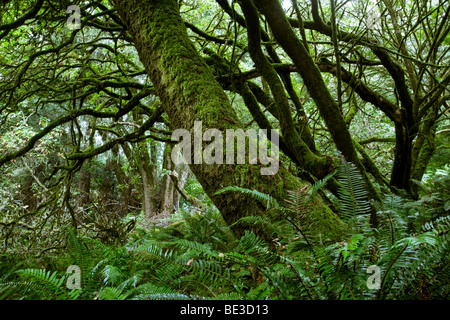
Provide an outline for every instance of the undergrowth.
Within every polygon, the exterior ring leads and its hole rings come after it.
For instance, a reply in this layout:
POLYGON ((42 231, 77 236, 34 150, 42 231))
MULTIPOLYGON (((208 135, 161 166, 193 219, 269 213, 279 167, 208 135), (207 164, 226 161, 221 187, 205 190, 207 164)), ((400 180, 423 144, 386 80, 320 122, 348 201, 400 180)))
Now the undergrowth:
POLYGON ((229 187, 219 192, 241 192, 260 201, 268 209, 265 217, 246 217, 247 222, 263 225, 278 236, 269 244, 250 231, 237 240, 213 206, 204 212, 192 212, 182 209, 169 227, 155 226, 149 229, 135 230, 126 246, 107 245, 97 240, 79 235, 76 230, 68 229, 64 253, 57 255, 18 263, 5 256, 0 257, 0 299, 102 299, 106 300, 187 299, 242 299, 246 300, 271 299, 365 299, 449 299, 450 251, 449 241, 450 219, 446 194, 438 191, 418 201, 409 200, 392 194, 385 197, 382 204, 370 204, 360 176, 351 164, 343 163, 336 176, 341 188, 338 201, 339 215, 348 226, 348 236, 339 243, 324 244, 301 222, 311 195, 316 193, 332 175, 307 189, 293 190, 283 206, 269 195, 253 190, 229 187), (375 227, 368 222, 374 209, 379 224, 375 227), (66 273, 68 266, 77 266, 78 273, 66 273), (72 288, 76 280, 80 286, 72 288))

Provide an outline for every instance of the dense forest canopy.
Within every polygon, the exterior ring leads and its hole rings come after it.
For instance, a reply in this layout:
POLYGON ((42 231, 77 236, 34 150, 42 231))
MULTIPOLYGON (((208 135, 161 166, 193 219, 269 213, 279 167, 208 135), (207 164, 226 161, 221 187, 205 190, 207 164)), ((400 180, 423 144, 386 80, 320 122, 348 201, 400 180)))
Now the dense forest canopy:
MULTIPOLYGON (((0 5, 0 242, 2 283, 12 283, 14 263, 26 256, 45 269, 64 269, 68 251, 87 258, 89 245, 109 251, 116 263, 136 248, 157 256, 169 249, 195 277, 196 267, 236 282, 237 293, 222 284, 217 290, 227 298, 333 298, 448 298, 450 206, 449 150, 450 118, 450 3, 443 0, 203 0, 90 0, 1 0, 0 5), (361 286, 369 265, 381 266, 382 280, 377 292, 361 286), (195 134, 184 146, 204 153, 175 162, 180 149, 174 132, 195 134), (220 140, 231 132, 259 132, 254 136, 248 135, 248 149, 243 153, 238 139, 220 140), (268 163, 261 153, 279 150, 274 174, 261 174, 268 163), (249 148, 253 138, 259 141, 258 160, 249 148), (216 253, 228 259, 239 268, 219 262, 216 253), (284 287, 272 276, 294 278, 298 281, 284 281, 284 287), (249 265, 250 274, 244 285, 239 279, 249 265), (241 162, 218 161, 229 157, 241 162), (207 263, 196 265, 200 255, 207 263), (428 260, 420 259, 433 248, 428 260), (320 280, 324 288, 313 285, 320 280)), ((171 296, 195 294, 208 296, 208 292, 188 285, 162 289, 155 284, 144 294, 105 280, 100 297, 143 297, 148 293, 171 296)), ((139 272, 141 284, 149 285, 150 278, 170 277, 169 283, 179 281, 182 268, 154 262, 152 277, 139 272)), ((47 277, 34 269, 20 269, 18 275, 41 279, 47 277)), ((121 262, 122 274, 135 272, 138 264, 121 262)), ((74 289, 64 297, 88 297, 91 292, 74 289)), ((15 286, 3 285, 0 293, 11 294, 15 286)), ((217 281, 216 276, 205 276, 205 283, 217 281)))

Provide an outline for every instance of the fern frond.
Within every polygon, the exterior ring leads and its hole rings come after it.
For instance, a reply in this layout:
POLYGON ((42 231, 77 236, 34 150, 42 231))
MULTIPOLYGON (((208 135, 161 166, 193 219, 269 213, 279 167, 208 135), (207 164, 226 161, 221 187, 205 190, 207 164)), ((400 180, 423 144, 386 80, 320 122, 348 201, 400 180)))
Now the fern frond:
POLYGON ((5 287, 20 289, 25 291, 30 290, 39 294, 39 298, 59 300, 75 300, 80 294, 81 290, 74 289, 69 291, 65 286, 65 277, 58 277, 58 272, 53 272, 42 269, 20 269, 15 272, 25 281, 10 282, 5 284, 1 284, 0 286, 7 286, 5 287))
POLYGON ((191 255, 192 254, 198 254, 208 256, 215 256, 218 254, 212 250, 210 245, 184 239, 179 239, 175 241, 176 246, 181 249, 186 250, 192 251, 191 255))
POLYGON ((450 214, 449 216, 445 216, 439 217, 434 221, 425 223, 422 227, 424 231, 430 231, 432 230, 437 233, 437 235, 447 236, 450 232, 450 214))
POLYGON ((98 295, 98 299, 101 300, 124 300, 128 297, 128 293, 123 293, 121 289, 114 287, 104 287, 106 288, 102 288, 98 295))
POLYGON ((117 267, 112 265, 106 265, 103 269, 101 273, 103 277, 103 280, 104 284, 109 285, 116 285, 124 279, 124 275, 122 271, 117 267))
POLYGON ((269 195, 256 190, 246 189, 248 188, 243 188, 235 186, 229 186, 224 188, 223 188, 215 193, 216 194, 220 194, 226 192, 239 192, 248 195, 264 204, 265 204, 266 208, 269 209, 278 207, 279 205, 275 198, 269 195))
POLYGON ((338 171, 338 180, 340 187, 338 192, 340 204, 341 204, 340 211, 345 220, 354 227, 358 227, 357 216, 369 214, 371 210, 369 201, 368 200, 368 193, 366 189, 365 183, 357 167, 353 164, 343 160, 338 171))
POLYGON ((167 294, 161 293, 155 293, 153 294, 148 294, 139 296, 140 299, 145 300, 192 300, 192 297, 179 293, 171 293, 167 294))
MULTIPOLYGON (((279 232, 279 227, 280 221, 275 221, 267 216, 246 216, 241 218, 232 224, 231 226, 244 222, 248 225, 255 225, 259 226, 263 229, 269 234, 276 234, 278 230, 279 232)), ((279 210, 283 207, 278 207, 279 210)))
POLYGON ((307 202, 311 202, 314 197, 318 192, 321 189, 328 183, 328 179, 329 180, 336 175, 337 171, 335 171, 325 176, 323 179, 319 180, 312 185, 310 190, 310 194, 308 195, 307 202))
POLYGON ((92 259, 90 257, 90 252, 87 246, 78 236, 75 229, 71 228, 68 228, 68 238, 70 253, 74 255, 75 264, 80 268, 80 272, 81 288, 86 289, 86 283, 87 285, 89 271, 91 267, 89 262, 92 262, 92 259))

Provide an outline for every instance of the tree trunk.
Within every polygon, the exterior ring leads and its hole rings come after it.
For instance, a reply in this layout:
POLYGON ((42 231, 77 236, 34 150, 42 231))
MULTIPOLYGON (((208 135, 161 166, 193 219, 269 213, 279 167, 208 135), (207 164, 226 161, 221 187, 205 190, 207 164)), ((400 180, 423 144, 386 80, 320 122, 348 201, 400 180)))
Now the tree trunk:
POLYGON ((91 174, 89 168, 90 160, 87 160, 82 167, 80 171, 78 185, 78 193, 76 201, 76 207, 77 211, 81 210, 85 210, 90 204, 91 200, 90 194, 91 186, 91 174))
POLYGON ((157 214, 158 205, 157 196, 158 183, 157 178, 154 172, 155 169, 150 157, 149 154, 148 146, 146 142, 140 142, 138 148, 138 154, 143 187, 143 207, 145 214, 146 219, 149 219, 153 216, 157 214))
MULTIPOLYGON (((158 213, 158 189, 159 185, 155 166, 156 160, 155 154, 156 150, 152 146, 152 140, 145 140, 137 144, 137 164, 140 172, 142 183, 142 205, 146 219, 149 219, 158 213)), ((136 108, 133 112, 133 119, 137 124, 142 125, 143 123, 142 115, 138 113, 136 108)))
MULTIPOLYGON (((176 169, 178 173, 179 177, 179 186, 182 188, 184 188, 185 183, 189 173, 188 170, 188 169, 184 164, 180 164, 176 169)), ((174 211, 176 211, 179 209, 179 205, 181 197, 180 193, 178 192, 174 192, 173 199, 174 199, 173 202, 174 211)))
POLYGON ((26 206, 26 210, 32 212, 38 207, 39 201, 38 197, 36 195, 36 191, 33 187, 35 180, 33 176, 39 176, 44 169, 44 165, 40 163, 34 171, 34 173, 30 167, 30 172, 25 175, 23 181, 21 178, 21 183, 22 187, 19 199, 20 198, 23 202, 25 208, 26 206))
POLYGON ((409 131, 406 125, 402 124, 396 124, 396 145, 394 155, 394 160, 390 183, 391 188, 399 189, 403 189, 410 193, 410 185, 411 163, 412 142, 409 136, 409 131))
POLYGON ((106 162, 104 169, 101 176, 101 181, 99 186, 98 203, 98 207, 100 212, 105 214, 115 212, 114 204, 115 184, 115 180, 114 178, 115 174, 113 169, 114 165, 109 158, 106 162))
MULTIPOLYGON (((354 163, 358 168, 365 181, 370 197, 374 199, 380 200, 377 190, 373 186, 368 176, 364 167, 359 159, 346 123, 339 106, 331 95, 323 80, 321 73, 314 61, 307 51, 303 44, 296 35, 289 22, 281 5, 278 1, 268 0, 257 0, 255 3, 267 19, 276 40, 292 60, 301 76, 308 91, 315 102, 320 114, 324 121, 337 148, 348 161, 354 163)), ((246 6, 250 11, 252 6, 251 1, 247 0, 242 2, 241 7, 244 5, 243 10, 246 6)))
POLYGON ((175 191, 174 184, 168 172, 173 170, 173 164, 171 158, 171 150, 170 146, 166 143, 164 152, 163 169, 167 170, 163 180, 161 208, 161 212, 166 213, 173 213, 175 209, 174 206, 174 195, 175 191))
MULTIPOLYGON (((244 127, 233 110, 225 93, 213 76, 212 72, 198 53, 189 38, 179 11, 177 0, 134 0, 128 1, 112 0, 117 10, 133 39, 141 60, 152 82, 169 118, 172 129, 192 129, 195 121, 202 121, 203 128, 216 128, 223 132, 227 129, 239 129, 244 127)), ((191 164, 190 168, 207 194, 219 210, 227 223, 231 225, 244 216, 253 215, 264 215, 265 208, 256 201, 241 193, 215 193, 227 186, 238 186, 270 194, 281 203, 287 198, 287 190, 297 190, 303 185, 281 165, 276 175, 260 175, 261 165, 247 163, 238 165, 228 164, 191 164)), ((314 231, 334 240, 341 237, 345 229, 344 225, 319 198, 311 212, 314 217, 308 216, 304 222, 315 220, 314 231)), ((249 229, 249 224, 239 223, 232 226, 232 230, 239 236, 249 229)))
MULTIPOLYGON (((418 134, 412 150, 411 178, 420 182, 425 172, 428 164, 432 156, 436 149, 436 121, 438 117, 439 107, 435 106, 431 108, 420 126, 418 134)), ((419 189, 417 183, 411 183, 411 194, 414 199, 418 199, 418 195, 419 189)))
POLYGON ((113 157, 110 161, 113 171, 121 187, 119 189, 120 194, 119 197, 119 202, 118 207, 116 211, 120 217, 124 217, 128 214, 129 206, 131 201, 132 193, 132 186, 129 178, 123 170, 119 160, 120 159, 119 150, 119 146, 117 145, 111 149, 113 157))

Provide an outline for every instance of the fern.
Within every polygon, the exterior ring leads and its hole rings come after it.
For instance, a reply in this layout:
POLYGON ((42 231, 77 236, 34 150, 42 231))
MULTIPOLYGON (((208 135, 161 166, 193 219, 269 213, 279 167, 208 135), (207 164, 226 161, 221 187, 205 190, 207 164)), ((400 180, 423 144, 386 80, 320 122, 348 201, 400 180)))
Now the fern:
POLYGON ((22 281, 16 281, 0 284, 0 286, 7 288, 11 288, 14 290, 18 290, 26 295, 30 294, 34 294, 36 298, 52 299, 57 300, 74 300, 78 298, 81 292, 79 289, 67 290, 65 281, 65 277, 58 277, 58 272, 53 272, 42 269, 22 269, 15 271, 20 277, 22 281))
POLYGON ((179 293, 154 293, 150 294, 147 294, 139 296, 140 299, 144 300, 192 300, 192 297, 179 293))
POLYGON ((337 171, 335 171, 325 176, 323 179, 319 180, 312 185, 311 188, 310 193, 308 197, 308 202, 311 202, 314 197, 328 182, 331 179, 336 175, 337 171))
POLYGON ((180 239, 172 243, 173 249, 169 249, 161 248, 161 244, 157 243, 147 243, 135 249, 138 253, 144 251, 150 254, 153 261, 152 263, 151 278, 159 285, 164 285, 168 283, 175 287, 180 286, 183 281, 191 281, 193 280, 204 283, 229 284, 234 280, 228 270, 224 270, 218 261, 220 252, 214 251, 208 246, 184 239, 180 239))
POLYGON ((414 237, 406 237, 398 241, 397 245, 404 245, 410 247, 414 255, 414 259, 409 259, 408 263, 403 266, 402 272, 399 276, 398 286, 398 290, 403 296, 411 298, 416 298, 420 295, 422 299, 432 299, 432 293, 439 299, 446 299, 450 293, 450 287, 449 283, 450 277, 450 261, 449 257, 450 249, 447 233, 445 232, 448 221, 447 217, 441 217, 434 222, 425 224, 423 228, 425 232, 421 233, 414 237))
POLYGON ((111 286, 117 285, 121 282, 122 282, 125 276, 122 271, 118 267, 111 265, 107 265, 102 269, 101 273, 103 277, 103 283, 106 285, 113 285, 111 286))
MULTIPOLYGON (((68 247, 70 251, 74 258, 74 264, 78 266, 81 272, 80 276, 81 284, 81 288, 85 288, 88 283, 88 274, 91 267, 90 263, 92 263, 92 259, 90 259, 90 254, 89 250, 87 246, 78 236, 73 228, 68 228, 68 247)), ((87 288, 88 290, 91 288, 87 288)))
POLYGON ((269 195, 256 190, 253 190, 239 187, 235 186, 229 186, 224 188, 223 188, 215 193, 216 194, 220 194, 226 192, 239 192, 248 195, 264 204, 265 204, 266 208, 268 209, 275 208, 279 207, 279 205, 275 198, 269 195))
POLYGON ((128 296, 128 294, 122 292, 122 290, 118 288, 114 287, 105 287, 100 291, 98 295, 98 299, 103 300, 125 300, 128 296))
POLYGON ((444 236, 447 237, 447 236, 450 232, 450 216, 443 216, 438 218, 434 221, 428 222, 423 225, 423 230, 426 231, 430 231, 432 230, 440 236, 444 236))
MULTIPOLYGON (((281 222, 283 220, 289 223, 295 230, 299 232, 309 246, 311 245, 305 233, 294 220, 300 220, 304 217, 308 210, 307 208, 308 196, 304 193, 307 187, 292 191, 288 191, 289 196, 287 200, 288 206, 284 207, 279 205, 276 199, 269 195, 258 191, 233 186, 229 186, 220 190, 216 194, 228 191, 239 192, 246 194, 266 205, 266 209, 271 209, 266 217, 254 216, 244 217, 235 222, 234 225, 242 222, 246 222, 255 225, 262 225, 265 230, 273 234, 278 234, 280 230, 281 222)), ((316 187, 317 191, 320 187, 316 187)))
POLYGON ((278 237, 272 243, 251 231, 246 231, 242 237, 229 242, 229 230, 222 227, 217 211, 208 211, 200 215, 182 211, 183 222, 154 232, 143 232, 137 241, 130 243, 125 247, 110 247, 87 237, 82 238, 73 232, 69 233, 68 244, 70 263, 79 265, 82 271, 83 289, 70 291, 65 287, 64 276, 60 278, 56 272, 32 269, 24 269, 16 273, 19 279, 4 281, 0 285, 0 299, 19 291, 26 298, 59 299, 143 300, 174 299, 400 299, 432 298, 448 299, 450 274, 449 243, 450 218, 446 216, 437 217, 427 213, 424 203, 409 201, 390 194, 377 208, 379 223, 377 228, 367 229, 370 209, 363 181, 355 167, 348 163, 343 163, 336 174, 341 187, 339 198, 342 218, 354 228, 348 239, 325 247, 309 233, 309 226, 303 224, 312 204, 311 198, 326 184, 325 179, 308 188, 290 191, 282 206, 269 195, 253 190, 234 187, 223 188, 220 192, 240 192, 262 203, 268 210, 264 216, 242 218, 239 222, 262 226, 278 237), (374 264, 381 268, 381 288, 376 290, 367 289, 367 267, 374 264))
POLYGON ((268 214, 267 216, 248 216, 240 218, 238 221, 234 222, 231 226, 237 225, 238 224, 244 222, 248 225, 255 225, 260 226, 269 233, 272 234, 276 234, 280 227, 280 222, 270 218, 268 214))
POLYGON ((356 166, 343 160, 338 171, 338 180, 340 187, 338 192, 340 204, 340 213, 345 221, 355 228, 359 228, 363 226, 363 223, 360 223, 358 216, 363 216, 367 215, 372 211, 368 199, 368 193, 366 189, 364 181, 356 166))

